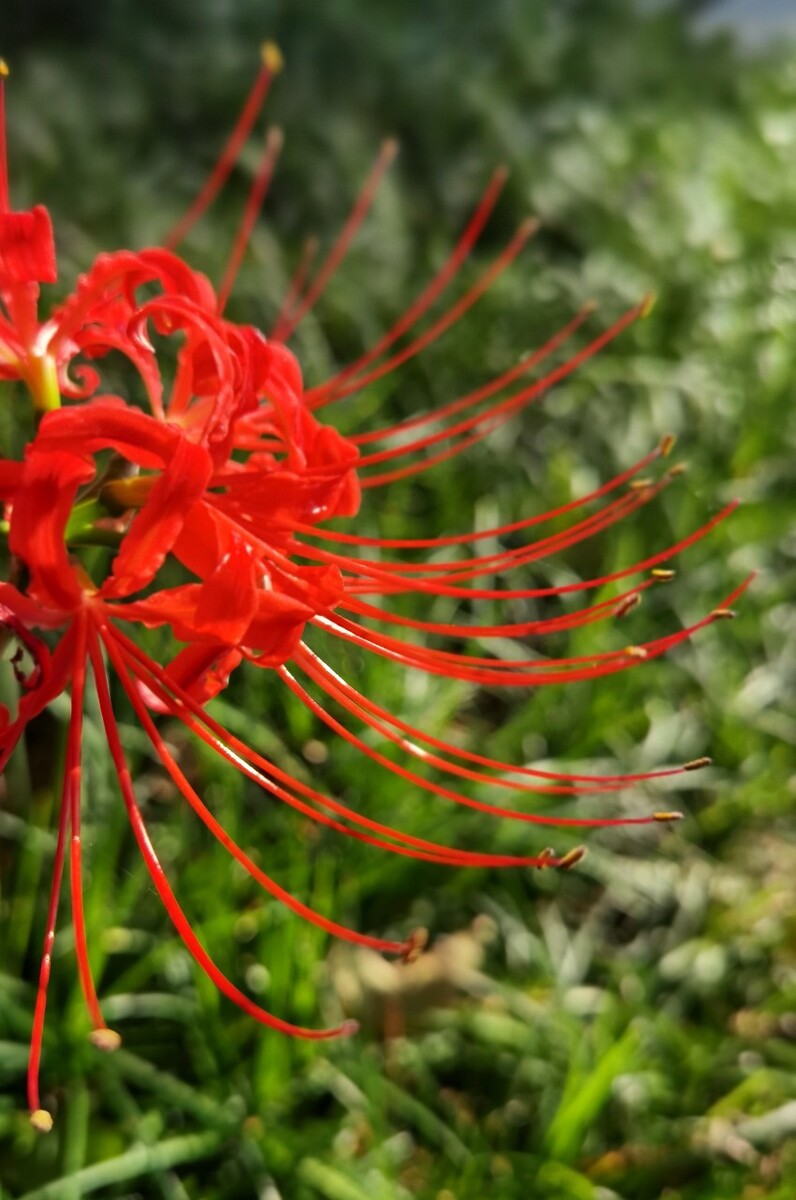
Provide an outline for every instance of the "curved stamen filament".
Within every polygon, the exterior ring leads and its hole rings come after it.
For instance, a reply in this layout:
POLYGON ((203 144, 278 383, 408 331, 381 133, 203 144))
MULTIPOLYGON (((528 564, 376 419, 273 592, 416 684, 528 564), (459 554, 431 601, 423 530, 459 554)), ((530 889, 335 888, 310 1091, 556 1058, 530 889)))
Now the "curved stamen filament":
MULTIPOLYGON (((393 371, 432 343, 468 312, 493 285, 498 277, 511 265, 530 238, 538 231, 539 223, 535 218, 527 218, 519 227, 509 243, 483 273, 471 288, 424 332, 389 359, 363 376, 338 389, 332 398, 340 399, 361 390, 370 383, 393 371)), ((315 408, 329 402, 323 397, 316 399, 311 391, 306 396, 309 407, 315 408)))
POLYGON ((287 341, 304 316, 310 311, 320 297, 349 250, 352 241, 370 208, 382 179, 397 154, 397 143, 391 138, 383 143, 378 156, 339 235, 296 308, 274 326, 271 335, 274 340, 287 341))
MULTIPOLYGON (((699 541, 736 510, 739 501, 732 501, 702 526, 673 545, 630 566, 603 576, 552 587, 516 590, 502 590, 482 588, 463 588, 441 583, 432 583, 420 580, 411 580, 411 592, 447 596, 465 600, 482 599, 497 599, 501 600, 541 598, 547 596, 564 596, 577 592, 601 587, 644 571, 654 569, 699 541)), ((343 571, 347 570, 347 556, 315 548, 313 554, 314 559, 338 566, 343 571)), ((371 579, 383 582, 389 587, 395 584, 395 577, 377 565, 367 567, 367 573, 371 579)), ((360 573, 364 574, 366 568, 361 568, 360 573)), ((289 567, 290 560, 284 559, 289 567)))
POLYGON ((351 440, 359 447, 377 441, 382 441, 397 435, 405 435, 409 430, 431 423, 436 423, 467 408, 473 407, 507 387, 518 378, 528 373, 552 354, 572 336, 594 310, 594 306, 590 304, 583 307, 569 322, 537 349, 481 387, 455 400, 388 427, 353 436, 351 440))
POLYGON ((89 652, 102 719, 128 817, 150 878, 176 929, 186 948, 217 989, 249 1016, 270 1028, 308 1040, 325 1040, 354 1033, 358 1027, 356 1022, 346 1021, 337 1027, 326 1029, 312 1029, 296 1025, 274 1015, 255 1003, 235 986, 221 971, 205 950, 173 893, 153 846, 136 801, 131 777, 124 753, 112 704, 97 632, 92 628, 89 632, 89 652))
POLYGON ((444 264, 417 298, 385 334, 363 355, 325 383, 309 391, 310 402, 313 406, 328 402, 339 397, 341 387, 375 361, 405 332, 420 319, 456 275, 476 243, 508 177, 508 171, 502 167, 495 171, 460 239, 444 264))
POLYGON ((70 850, 70 881, 77 961, 80 981, 85 1001, 95 1032, 110 1036, 103 1039, 109 1047, 113 1031, 108 1030, 102 1015, 90 966, 84 914, 82 868, 81 811, 82 756, 81 751, 83 699, 85 689, 86 667, 86 617, 82 616, 77 621, 78 633, 72 682, 72 715, 69 725, 65 774, 65 787, 69 794, 71 831, 70 850))
MULTIPOLYGON (((27 1094, 32 1123, 41 1131, 48 1132, 52 1125, 52 1116, 40 1106, 39 1071, 57 916, 69 830, 75 809, 80 800, 80 752, 82 725, 83 688, 85 676, 85 622, 79 621, 67 634, 74 642, 72 657, 72 695, 66 754, 61 789, 58 828, 37 993, 34 1011, 27 1072, 27 1094)), ((82 905, 78 898, 75 915, 78 961, 82 978, 87 961, 82 914, 82 905)), ((73 847, 70 857, 74 867, 74 831, 73 847)), ((103 1024, 97 1005, 95 1010, 103 1024)), ((79 849, 79 827, 76 841, 79 849)))
POLYGON ((277 159, 282 149, 283 137, 280 129, 270 129, 267 134, 261 163, 249 193, 240 226, 236 234, 232 249, 218 290, 217 309, 219 315, 223 313, 235 282, 243 257, 272 178, 277 159))
MULTIPOLYGON (((587 818, 552 816, 524 812, 481 801, 427 779, 391 760, 347 729, 310 696, 285 666, 277 669, 280 677, 290 690, 312 713, 337 734, 374 762, 390 771, 414 787, 490 816, 539 825, 566 827, 601 827, 650 824, 656 820, 655 815, 621 818, 587 818)), ((497 781, 446 763, 444 768, 450 773, 461 775, 479 782, 500 783, 506 788, 522 792, 536 791, 556 794, 557 789, 516 785, 508 781, 497 781)), ((366 722, 391 740, 401 742, 375 723, 366 722)), ((429 756, 429 764, 439 766, 441 761, 429 756)))
MULTIPOLYGON (((596 785, 593 790, 590 785, 585 791, 615 790, 617 786, 622 786, 679 775, 685 770, 697 769, 692 764, 660 769, 650 772, 615 775, 596 775, 546 770, 511 764, 455 746, 413 726, 381 707, 346 681, 303 642, 296 658, 305 672, 321 687, 352 712, 360 710, 373 716, 383 723, 390 725, 404 736, 403 744, 406 749, 424 759, 428 753, 412 743, 424 743, 447 755, 497 771, 555 783, 562 780, 570 784, 596 785)), ((710 759, 700 760, 700 766, 710 765, 710 759)), ((573 794, 581 789, 572 787, 573 794)))
POLYGON ((265 101, 273 79, 281 68, 281 55, 273 43, 265 43, 261 49, 261 67, 234 127, 201 191, 182 218, 178 221, 162 243, 166 249, 173 250, 202 216, 226 182, 242 147, 252 129, 265 101))
POLYGON ((182 795, 212 834, 259 885, 299 916, 336 937, 386 953, 403 954, 404 943, 370 937, 352 930, 324 917, 296 899, 261 870, 222 827, 199 797, 177 764, 130 679, 122 654, 115 644, 113 636, 104 635, 103 639, 106 649, 136 715, 142 724, 159 759, 182 795))
POLYGON ((588 503, 601 498, 625 484, 661 456, 660 445, 621 473, 589 493, 576 498, 557 508, 500 526, 459 534, 438 536, 427 538, 390 538, 370 537, 317 527, 296 522, 280 527, 290 529, 298 534, 337 542, 343 545, 367 546, 382 549, 436 549, 446 546, 470 544, 480 540, 497 538, 560 517, 588 503))
POLYGON ((308 237, 304 244, 298 265, 291 279, 283 301, 276 318, 274 326, 276 328, 287 319, 288 315, 296 305, 305 285, 319 248, 318 238, 308 237))
MULTIPOLYGON (((602 349, 645 311, 646 300, 624 313, 618 320, 565 362, 534 383, 489 408, 486 412, 472 415, 441 430, 393 448, 365 456, 359 460, 358 467, 363 468, 392 460, 468 432, 483 423, 486 427, 479 430, 477 441, 505 422, 516 410, 529 404, 554 385, 570 375, 579 367, 602 349)), ((363 479, 363 486, 377 486, 376 480, 382 481, 384 477, 379 476, 363 479)), ((463 446, 472 444, 471 439, 464 439, 463 446)))
POLYGON ((485 854, 456 849, 410 835, 367 817, 287 774, 230 733, 216 721, 159 667, 139 650, 119 629, 113 631, 114 637, 124 649, 126 661, 136 674, 187 727, 242 773, 265 790, 310 819, 347 836, 393 853, 445 865, 463 867, 556 866, 558 861, 543 855, 521 856, 485 854), (351 828, 326 813, 333 812, 344 821, 350 821, 361 828, 351 828), (292 788, 309 803, 290 793, 286 788, 292 788))
POLYGON ((9 73, 6 61, 0 58, 0 214, 8 213, 10 209, 10 202, 8 180, 5 100, 5 79, 9 73))
POLYGON ((637 665, 643 661, 658 657, 718 618, 734 598, 745 590, 751 581, 752 575, 732 592, 730 599, 698 621, 672 634, 622 650, 582 657, 547 660, 543 665, 544 669, 529 671, 516 664, 494 661, 487 667, 479 664, 481 660, 458 654, 418 647, 398 639, 366 629, 341 617, 314 617, 312 623, 355 645, 369 649, 385 658, 432 673, 476 683, 510 686, 540 686, 551 683, 578 681, 602 677, 637 665))

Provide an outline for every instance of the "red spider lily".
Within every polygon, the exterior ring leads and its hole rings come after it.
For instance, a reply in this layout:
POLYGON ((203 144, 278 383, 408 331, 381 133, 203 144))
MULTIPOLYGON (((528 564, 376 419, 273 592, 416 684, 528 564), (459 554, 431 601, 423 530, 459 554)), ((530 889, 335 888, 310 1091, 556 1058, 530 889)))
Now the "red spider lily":
POLYGON ((414 475, 470 446, 547 392, 647 311, 644 300, 556 365, 540 370, 582 327, 592 312, 587 306, 534 353, 468 394, 395 426, 344 438, 314 413, 360 390, 418 353, 468 311, 519 252, 536 226, 526 221, 481 277, 426 328, 413 332, 459 272, 497 201, 506 173, 496 171, 449 258, 413 303, 371 350, 322 385, 305 389, 298 363, 284 343, 322 293, 364 218, 396 147, 386 142, 338 239, 312 277, 307 251, 270 336, 225 320, 223 310, 275 165, 282 137, 271 131, 218 293, 172 251, 222 187, 254 122, 279 62, 271 46, 243 112, 203 191, 164 248, 102 255, 46 323, 37 321, 38 285, 56 277, 52 230, 45 208, 10 212, 0 109, 0 378, 23 381, 41 418, 23 461, 0 460, 0 488, 16 582, 0 583, 0 625, 34 661, 28 674, 14 657, 22 691, 16 714, 0 713, 0 767, 30 722, 60 692, 72 692, 54 867, 32 1034, 28 1086, 32 1119, 39 1130, 51 1127, 51 1115, 40 1106, 38 1075, 56 915, 67 848, 79 976, 98 1047, 112 1050, 120 1040, 104 1023, 93 980, 83 915, 80 819, 82 712, 89 665, 125 807, 151 879, 190 954, 226 996, 261 1023, 306 1038, 329 1038, 354 1031, 352 1021, 324 1031, 296 1027, 251 1002, 216 966, 198 939, 164 875, 134 796, 110 695, 109 664, 168 775, 208 829, 267 892, 334 936, 409 958, 420 946, 419 934, 398 943, 350 930, 305 906, 259 868, 221 827, 174 759, 152 715, 168 712, 261 789, 316 822, 371 845, 442 865, 570 867, 583 851, 512 856, 462 850, 396 830, 297 780, 231 734, 204 708, 241 662, 271 670, 312 713, 373 761, 433 795, 507 820, 573 827, 640 824, 677 818, 664 811, 630 818, 555 818, 471 797, 459 783, 489 783, 504 793, 578 796, 694 770, 708 759, 631 775, 594 776, 515 766, 450 744, 399 719, 334 671, 304 640, 313 625, 406 667, 476 683, 516 687, 599 678, 658 657, 729 611, 748 580, 697 623, 643 644, 583 657, 512 659, 471 655, 415 643, 403 630, 443 638, 524 639, 622 617, 671 570, 664 565, 730 515, 732 503, 688 537, 614 573, 559 587, 497 589, 477 582, 500 571, 516 570, 592 537, 645 506, 678 475, 678 468, 643 474, 671 451, 671 437, 597 489, 549 512, 480 532, 419 539, 381 539, 322 527, 331 518, 356 516, 361 491, 414 475), (382 604, 403 594, 506 601, 586 593, 615 584, 615 595, 552 618, 491 624, 439 623, 405 616, 382 604), (149 412, 101 389, 101 359, 114 350, 126 356, 144 385, 149 412), (561 516, 573 517, 567 528, 510 549, 428 562, 421 554, 521 534, 561 516), (151 659, 125 631, 125 624, 168 627, 184 647, 166 668, 151 659), (329 713, 316 694, 334 701, 356 722, 403 752, 397 763, 329 713), (105 578, 93 579, 81 559, 81 546, 102 543, 115 551, 105 578), (173 373, 164 377, 160 341, 181 339, 173 373), (187 582, 167 587, 162 571, 177 564, 187 582), (411 768, 414 760, 439 769, 432 781, 411 768))

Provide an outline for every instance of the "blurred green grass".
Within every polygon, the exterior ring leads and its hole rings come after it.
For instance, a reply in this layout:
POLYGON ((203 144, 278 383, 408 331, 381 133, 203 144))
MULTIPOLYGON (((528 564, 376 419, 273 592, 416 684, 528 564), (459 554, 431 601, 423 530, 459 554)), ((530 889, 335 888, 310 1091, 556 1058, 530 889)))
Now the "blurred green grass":
MULTIPOLYGON (((143 806, 181 901, 221 965, 275 1011, 312 1024, 335 1014, 338 993, 366 995, 368 1028, 354 1041, 319 1050, 262 1031, 214 995, 174 938, 130 841, 95 713, 87 721, 87 919, 107 1017, 125 1036, 121 1053, 102 1058, 88 1045, 65 916, 56 947, 43 1082, 58 1119, 51 1137, 37 1139, 24 1116, 23 1076, 53 839, 50 779, 59 710, 34 730, 27 756, 10 767, 0 810, 0 1175, 4 1197, 327 1200, 541 1196, 548 1200, 790 1198, 796 1181, 796 1044, 794 769, 793 325, 796 314, 796 50, 780 46, 748 59, 726 39, 696 40, 674 7, 646 17, 628 0, 433 5, 421 12, 396 3, 184 2, 9 6, 0 15, 0 47, 12 64, 10 147, 14 201, 52 206, 64 289, 101 249, 156 242, 194 195, 242 100, 263 35, 278 39, 288 62, 268 109, 288 134, 284 160, 239 282, 231 316, 268 324, 308 231, 331 238, 384 135, 398 135, 403 152, 350 259, 295 343, 310 382, 373 341, 441 260, 495 163, 506 161, 512 178, 476 262, 483 262, 529 209, 544 220, 532 247, 470 317, 418 361, 335 414, 342 429, 362 428, 450 399, 542 341, 589 297, 605 322, 650 289, 660 296, 655 311, 582 372, 485 444, 365 507, 360 529, 418 536, 491 524, 564 503, 674 432, 690 472, 632 522, 533 570, 542 586, 620 564, 686 534, 734 495, 744 508, 680 561, 678 579, 629 617, 621 637, 638 641, 706 612, 751 568, 760 572, 733 625, 718 624, 665 660, 603 682, 508 695, 409 677, 355 652, 332 651, 360 689, 390 709, 510 759, 640 767, 712 753, 717 767, 675 789, 580 802, 582 813, 682 806, 688 818, 675 832, 598 834, 578 872, 561 876, 431 869, 316 832, 253 792, 174 727, 168 735, 228 830, 285 886, 323 911, 371 931, 400 934, 426 923, 436 939, 428 988, 407 995, 404 974, 330 951, 323 937, 259 895, 173 798, 137 729, 124 726, 143 806)), ((240 674, 216 709, 221 720, 290 769, 413 834, 512 853, 548 840, 433 801, 326 736, 267 674, 240 674)), ((253 144, 220 202, 187 242, 188 260, 217 278, 257 157, 253 144)), ((566 644, 581 654, 612 636, 586 629, 566 644)), ((17 446, 6 408, 0 417, 3 446, 17 446)), ((454 610, 440 599, 427 615, 445 621, 454 610)))

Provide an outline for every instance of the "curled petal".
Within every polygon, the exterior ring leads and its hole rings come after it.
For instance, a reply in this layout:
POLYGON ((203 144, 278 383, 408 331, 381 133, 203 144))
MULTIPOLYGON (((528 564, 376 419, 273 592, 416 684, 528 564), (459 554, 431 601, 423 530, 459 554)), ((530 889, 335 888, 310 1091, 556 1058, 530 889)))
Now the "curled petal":
POLYGON ((212 472, 212 463, 206 448, 181 438, 164 472, 157 478, 141 511, 136 515, 114 562, 112 574, 102 590, 104 598, 117 598, 142 589, 154 578, 181 531, 187 515, 202 496, 212 472))
POLYGON ((64 450, 42 454, 35 445, 25 461, 21 484, 16 492, 9 533, 9 550, 27 565, 31 578, 28 594, 44 606, 71 612, 82 603, 83 590, 68 557, 64 539, 64 533, 78 488, 93 477, 94 467, 82 457, 64 450))

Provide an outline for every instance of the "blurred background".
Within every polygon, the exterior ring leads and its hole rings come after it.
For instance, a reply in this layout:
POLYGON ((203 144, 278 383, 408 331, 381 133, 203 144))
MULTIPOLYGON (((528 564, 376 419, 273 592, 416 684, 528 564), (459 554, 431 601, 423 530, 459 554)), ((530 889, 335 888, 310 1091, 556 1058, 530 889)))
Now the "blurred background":
MULTIPOLYGON (((604 681, 511 694, 421 677, 314 639, 368 697, 429 731, 515 762, 628 772, 711 754, 716 765, 673 784, 563 804, 539 798, 544 813, 594 815, 679 807, 687 817, 677 828, 595 833, 588 858, 570 874, 449 870, 388 856, 309 826, 247 787, 177 725, 166 725, 170 744, 223 823, 282 885, 332 917, 388 937, 427 925, 431 949, 414 969, 342 950, 260 894, 185 812, 120 700, 140 801, 182 904, 218 962, 260 1002, 289 1019, 316 1025, 350 1012, 364 1021, 357 1039, 316 1048, 264 1031, 215 994, 175 938, 133 847, 95 713, 88 711, 85 811, 89 934, 107 1019, 125 1038, 122 1051, 103 1057, 88 1044, 65 902, 56 946, 42 1081, 56 1129, 37 1137, 24 1112, 24 1072, 54 841, 52 781, 58 775, 64 704, 33 726, 0 791, 0 1194, 4 1200, 67 1200, 86 1195, 151 1200, 459 1200, 537 1196, 546 1200, 790 1200, 796 1184, 796 890, 793 485, 796 271, 796 48, 791 4, 545 0, 435 0, 421 7, 388 0, 106 0, 6 0, 0 12, 0 51, 10 64, 8 137, 14 207, 46 202, 55 220, 62 296, 99 251, 157 243, 195 196, 257 72, 259 41, 274 37, 286 56, 266 113, 287 135, 279 171, 241 273, 230 316, 268 328, 309 233, 330 244, 385 135, 397 136, 402 151, 347 262, 293 342, 310 383, 371 345, 443 260, 496 163, 510 167, 510 181, 464 280, 469 281, 529 211, 542 219, 540 235, 477 308, 427 353, 333 413, 341 430, 359 430, 440 404, 483 382, 547 338, 588 298, 597 301, 596 329, 652 290, 656 309, 537 406, 466 455, 369 497, 358 530, 419 537, 488 526, 558 506, 622 470, 671 431, 689 471, 634 519, 524 573, 542 587, 621 567, 686 535, 735 496, 744 502, 735 516, 679 560, 677 581, 650 594, 616 631, 597 625, 543 649, 580 655, 656 636, 705 614, 753 568, 759 572, 733 623, 718 623, 662 660, 604 681)), ((265 672, 240 673, 213 711, 235 731, 296 775, 415 835, 508 854, 541 851, 550 833, 490 820, 413 790, 330 736, 265 672)), ((189 262, 218 280, 259 155, 255 136, 222 195, 182 248, 189 262)), ((483 605, 479 620, 533 610, 483 605)), ((452 602, 439 599, 423 615, 449 621, 452 602)), ((1 436, 14 444, 6 409, 1 436)), ((556 850, 575 844, 556 830, 556 850)))

